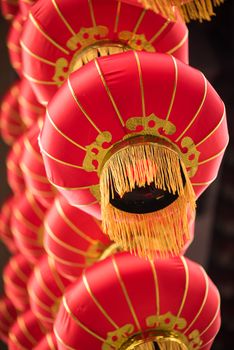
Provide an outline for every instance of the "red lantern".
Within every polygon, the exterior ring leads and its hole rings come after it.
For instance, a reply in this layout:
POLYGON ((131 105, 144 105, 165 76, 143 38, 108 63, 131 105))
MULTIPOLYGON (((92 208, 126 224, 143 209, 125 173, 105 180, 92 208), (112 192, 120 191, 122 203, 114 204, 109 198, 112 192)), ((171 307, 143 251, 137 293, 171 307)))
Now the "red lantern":
POLYGON ((3 205, 1 209, 0 216, 0 238, 4 243, 6 245, 10 252, 14 254, 18 251, 13 235, 11 231, 10 223, 12 212, 12 211, 14 204, 15 197, 11 196, 6 201, 3 205))
POLYGON ((17 319, 15 323, 12 327, 9 333, 9 339, 8 346, 9 350, 15 350, 24 349, 31 350, 43 337, 46 333, 46 330, 43 325, 39 323, 39 322, 30 309, 28 311, 20 315, 17 319))
POLYGON ((30 10, 31 6, 37 1, 35 0, 19 0, 19 4, 20 12, 23 18, 26 19, 30 10))
POLYGON ((54 261, 56 268, 60 274, 71 280, 76 279, 82 272, 84 268, 91 265, 100 258, 104 254, 108 254, 108 251, 113 252, 115 248, 112 243, 101 231, 100 224, 97 220, 77 208, 70 206, 64 198, 61 196, 56 198, 54 204, 48 212, 45 219, 44 245, 47 252, 54 261))
POLYGON ((59 275, 52 260, 46 255, 45 255, 35 267, 28 284, 28 289, 31 309, 40 322, 45 325, 47 330, 50 331, 52 330, 54 319, 57 313, 59 306, 61 298, 65 291, 65 289, 71 282, 65 278, 59 275))
POLYGON ((125 253, 121 253, 96 264, 92 267, 84 271, 82 277, 69 288, 64 296, 55 322, 54 331, 58 344, 59 350, 72 349, 87 350, 138 349, 155 349, 153 344, 157 343, 160 349, 171 350, 193 349, 206 350, 210 349, 213 341, 220 327, 220 297, 218 291, 201 266, 183 257, 174 258, 169 260, 159 259, 150 262, 125 253))
POLYGON ((17 312, 15 307, 11 300, 6 297, 2 297, 0 300, 0 339, 7 343, 8 339, 8 334, 9 330, 15 321, 15 320, 17 316, 17 312))
POLYGON ((18 11, 18 0, 1 0, 1 9, 3 17, 8 20, 12 20, 16 15, 18 11))
POLYGON ((1 105, 0 122, 0 127, 1 135, 3 139, 7 144, 12 145, 17 138, 24 133, 25 129, 22 119, 19 113, 18 102, 20 91, 20 81, 15 82, 3 98, 1 105))
POLYGON ((52 1, 40 0, 33 6, 26 24, 22 39, 24 75, 30 82, 40 102, 46 105, 51 98, 72 72, 96 57, 109 55, 128 50, 143 50, 151 52, 167 52, 188 63, 188 30, 178 17, 178 22, 171 22, 151 11, 146 11, 138 6, 134 6, 115 0, 98 0, 94 1, 82 0, 52 1))
POLYGON ((50 207, 54 200, 56 194, 56 190, 49 182, 47 178, 43 161, 39 148, 38 141, 38 135, 40 131, 39 122, 31 128, 24 138, 24 151, 22 156, 20 165, 22 170, 26 186, 30 191, 36 199, 39 202, 46 208, 50 207))
POLYGON ((25 184, 22 171, 20 165, 20 164, 24 150, 24 135, 21 136, 21 137, 16 140, 9 153, 8 154, 6 162, 7 170, 7 177, 8 183, 12 191, 16 194, 22 192, 25 188, 25 184))
POLYGON ((34 350, 57 350, 57 342, 54 334, 53 332, 51 333, 46 334, 42 340, 32 349, 34 350))
MULTIPOLYGON (((228 136, 224 104, 202 73, 168 55, 139 52, 129 52, 95 60, 73 74, 50 102, 40 139, 40 143, 48 178, 67 199, 70 203, 100 219, 100 200, 102 207, 103 230, 109 234, 110 238, 122 246, 144 256, 152 255, 156 250, 162 255, 175 255, 180 254, 189 238, 188 222, 193 218, 194 204, 194 190, 197 198, 216 177, 228 140, 228 136), (152 185, 162 191, 163 201, 169 193, 164 193, 165 189, 171 194, 179 194, 172 203, 156 210, 150 206, 149 211, 139 213, 118 207, 125 195, 139 188, 146 189, 152 185)), ((160 197, 152 197, 153 205, 162 204, 160 197)))
POLYGON ((23 193, 15 199, 14 208, 11 220, 11 228, 15 241, 20 252, 27 258, 30 263, 36 263, 44 253, 43 240, 43 222, 46 211, 46 208, 41 205, 29 191, 25 191, 25 193, 23 193))
POLYGON ((11 27, 8 34, 7 41, 7 46, 9 51, 9 55, 10 61, 12 66, 18 74, 20 76, 21 76, 22 68, 22 60, 21 51, 20 40, 22 33, 24 21, 20 13, 17 14, 12 22, 11 27))
POLYGON ((28 308, 29 304, 27 288, 27 284, 31 273, 33 269, 32 266, 22 254, 17 254, 11 258, 4 270, 3 275, 5 292, 8 297, 12 302, 17 310, 24 311, 28 308))

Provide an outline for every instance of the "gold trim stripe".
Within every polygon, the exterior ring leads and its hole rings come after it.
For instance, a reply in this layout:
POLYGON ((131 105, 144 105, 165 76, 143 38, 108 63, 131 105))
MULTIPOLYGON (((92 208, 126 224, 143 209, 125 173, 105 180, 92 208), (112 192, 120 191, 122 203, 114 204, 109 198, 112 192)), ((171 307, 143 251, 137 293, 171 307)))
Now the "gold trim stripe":
MULTIPOLYGON (((60 258, 51 251, 46 243, 44 245, 45 250, 48 255, 49 256, 56 261, 61 264, 66 265, 64 266, 69 266, 82 269, 86 268, 89 265, 87 264, 73 263, 60 258)), ((78 272, 77 275, 79 275, 78 272)))
POLYGON ((173 60, 174 67, 174 71, 175 75, 174 80, 174 84, 173 88, 172 95, 169 107, 166 118, 164 119, 167 121, 168 121, 172 110, 176 94, 177 89, 178 77, 178 68, 177 63, 174 57, 172 56, 171 55, 172 62, 173 60))
POLYGON ((93 26, 94 27, 96 27, 97 26, 95 16, 93 7, 92 0, 88 0, 89 9, 92 22, 93 26))
POLYGON ((48 263, 50 270, 55 282, 56 282, 56 284, 62 294, 64 294, 64 292, 66 288, 59 275, 54 264, 54 260, 49 257, 48 258, 48 263))
POLYGON ((149 262, 151 266, 153 276, 155 287, 155 299, 156 311, 156 315, 159 316, 160 314, 160 302, 159 287, 157 275, 156 268, 154 263, 151 259, 149 262))
POLYGON ((214 159, 218 157, 223 154, 228 144, 228 142, 227 142, 223 149, 221 151, 214 155, 202 161, 198 162, 198 165, 201 165, 213 160, 214 159))
POLYGON ((49 185, 49 182, 46 177, 39 175, 37 174, 39 173, 35 173, 25 165, 26 164, 21 162, 20 165, 21 170, 23 171, 24 175, 30 176, 30 178, 41 183, 49 185))
POLYGON ((23 318, 21 317, 19 317, 17 321, 18 324, 25 337, 33 344, 31 345, 36 345, 37 343, 37 341, 32 335, 28 329, 26 324, 23 318))
POLYGON ((57 85, 56 82, 50 81, 45 81, 39 80, 31 76, 25 72, 22 72, 23 76, 28 80, 34 83, 44 85, 57 85))
MULTIPOLYGON (((31 299, 42 309, 47 312, 51 314, 52 312, 49 306, 48 306, 39 299, 38 296, 37 296, 32 288, 28 288, 28 293, 31 299)), ((40 314, 42 313, 38 312, 39 315, 42 315, 40 314)), ((34 310, 33 311, 34 313, 34 310)))
POLYGON ((39 206, 34 197, 29 191, 30 190, 26 190, 25 192, 25 196, 28 202, 31 206, 31 207, 38 218, 42 221, 44 220, 45 214, 45 210, 43 213, 43 211, 39 206))
POLYGON ((48 182, 53 186, 61 189, 68 190, 83 190, 90 189, 94 186, 98 186, 99 185, 98 183, 93 185, 82 186, 76 187, 67 187, 55 184, 55 183, 48 179, 47 178, 47 182, 48 182))
POLYGON ((52 3, 57 13, 64 24, 65 26, 72 35, 75 36, 76 34, 74 30, 73 30, 71 26, 65 18, 62 13, 56 1, 57 0, 51 0, 52 3))
POLYGON ((153 36, 149 41, 149 43, 151 43, 152 44, 163 32, 168 26, 171 22, 170 20, 167 20, 161 27, 153 36))
POLYGON ((46 333, 48 334, 46 334, 46 339, 49 347, 50 349, 51 350, 57 350, 57 347, 55 347, 51 334, 46 333))
POLYGON ((118 0, 117 3, 117 9, 115 21, 114 28, 114 32, 115 34, 118 30, 119 21, 121 8, 122 1, 120 0, 118 0))
POLYGON ((77 348, 74 348, 66 344, 60 337, 55 327, 54 326, 53 330, 57 341, 63 346, 67 349, 70 350, 77 350, 77 348))
POLYGON ((20 209, 16 208, 14 213, 16 218, 23 223, 26 227, 28 229, 35 233, 37 236, 40 227, 36 226, 26 219, 23 215, 19 210, 20 209))
POLYGON ((139 27, 141 24, 145 15, 147 10, 145 9, 143 9, 138 19, 134 28, 133 29, 132 33, 135 34, 136 34, 137 30, 138 32, 139 27))
POLYGON ((189 33, 188 30, 187 30, 185 35, 181 41, 174 47, 166 52, 168 53, 166 54, 170 54, 170 55, 177 51, 178 49, 182 47, 188 38, 189 33))
POLYGON ((36 59, 42 62, 51 66, 56 67, 56 66, 55 62, 53 62, 38 55, 31 51, 25 44, 22 40, 21 40, 20 44, 22 49, 26 52, 31 56, 36 59))
POLYGON ((34 275, 40 287, 50 299, 54 302, 58 301, 57 300, 57 296, 53 293, 51 291, 47 286, 44 281, 42 276, 41 273, 40 269, 37 266, 34 270, 34 275))
POLYGON ((13 343, 21 350, 28 350, 28 348, 26 348, 20 344, 20 343, 16 337, 15 334, 14 334, 11 332, 9 332, 8 336, 13 343))
POLYGON ((141 96, 142 106, 142 115, 145 119, 146 115, 145 100, 144 87, 142 73, 141 65, 139 57, 137 52, 135 50, 134 52, 134 56, 136 60, 138 72, 140 85, 141 96))
POLYGON ((183 256, 180 256, 181 262, 183 263, 185 274, 185 285, 183 298, 178 312, 177 314, 177 318, 179 318, 183 309, 187 296, 189 284, 189 274, 187 262, 183 256))
POLYGON ((44 164, 42 157, 39 152, 38 154, 35 149, 32 146, 29 140, 27 139, 29 138, 25 138, 24 141, 24 145, 27 151, 31 154, 33 154, 33 155, 37 160, 39 162, 42 164, 44 164))

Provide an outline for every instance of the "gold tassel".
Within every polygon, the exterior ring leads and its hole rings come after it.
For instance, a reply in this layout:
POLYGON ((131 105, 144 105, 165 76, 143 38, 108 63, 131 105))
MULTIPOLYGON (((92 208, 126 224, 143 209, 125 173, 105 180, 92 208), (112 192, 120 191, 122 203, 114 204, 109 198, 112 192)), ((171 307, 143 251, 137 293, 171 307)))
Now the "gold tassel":
POLYGON ((187 346, 183 343, 179 341, 175 341, 170 339, 164 338, 160 338, 162 339, 158 339, 157 342, 158 345, 160 350, 187 350, 187 346))
POLYGON ((156 12, 161 14, 165 17, 173 21, 177 20, 176 19, 176 15, 175 6, 180 14, 184 19, 187 23, 191 20, 200 20, 198 21, 207 20, 211 20, 211 17, 215 15, 213 9, 213 8, 218 6, 224 2, 224 0, 189 0, 191 1, 181 0, 139 0, 143 5, 146 9, 150 9, 156 12))
POLYGON ((190 239, 188 220, 188 211, 194 217, 195 209, 195 195, 185 168, 183 164, 180 160, 177 152, 163 145, 156 143, 146 143, 144 144, 137 144, 128 146, 114 153, 104 165, 101 173, 100 180, 102 219, 103 231, 109 235, 110 239, 119 244, 122 248, 140 256, 145 257, 153 258, 156 252, 160 257, 174 256, 179 255, 185 244, 190 239), (141 187, 154 183, 155 187, 178 195, 177 199, 165 208, 151 213, 142 214, 126 212, 116 208, 110 203, 110 199, 114 197, 114 190, 121 198, 127 192, 131 192, 136 186, 141 187), (186 185, 184 186, 181 174, 181 168, 184 174, 186 185))

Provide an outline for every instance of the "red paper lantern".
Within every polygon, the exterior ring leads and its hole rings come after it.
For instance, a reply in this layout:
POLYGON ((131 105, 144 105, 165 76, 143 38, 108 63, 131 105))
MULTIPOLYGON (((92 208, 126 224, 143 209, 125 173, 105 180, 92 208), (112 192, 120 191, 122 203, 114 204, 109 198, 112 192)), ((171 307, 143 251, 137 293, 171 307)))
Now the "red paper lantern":
POLYGON ((40 322, 45 325, 47 330, 50 331, 52 330, 54 319, 57 313, 59 306, 61 298, 65 291, 65 289, 71 282, 65 278, 59 275, 52 260, 46 255, 45 255, 36 266, 31 276, 30 280, 28 284, 28 289, 31 309, 40 322))
POLYGON ((17 311, 14 305, 11 300, 6 297, 2 297, 0 300, 0 339, 7 343, 8 339, 8 334, 9 330, 15 321, 15 320, 17 316, 17 311))
POLYGON ((22 192, 25 188, 25 184, 22 171, 20 165, 20 164, 24 150, 24 135, 21 136, 21 137, 16 140, 9 153, 8 154, 6 161, 7 171, 7 177, 8 183, 12 191, 12 192, 16 194, 22 192))
POLYGON ((22 79, 20 87, 20 96, 18 100, 19 104, 19 111, 24 123, 28 129, 29 128, 36 123, 36 121, 44 117, 45 111, 44 107, 41 106, 37 100, 35 95, 29 83, 26 79, 22 79))
POLYGON ((7 38, 7 46, 8 48, 10 61, 12 66, 18 74, 20 76, 21 76, 22 68, 22 61, 21 50, 20 41, 22 33, 24 21, 24 20, 19 12, 12 22, 7 38))
POLYGON ((45 327, 41 324, 39 322, 30 309, 28 311, 20 315, 17 319, 15 323, 12 327, 9 333, 9 339, 8 346, 9 350, 20 350, 18 349, 32 350, 34 346, 36 346, 39 341, 43 338, 46 333, 45 327))
POLYGON ((57 90, 64 82, 72 71, 76 70, 94 58, 128 50, 145 50, 151 52, 167 52, 188 63, 188 32, 186 27, 179 18, 177 22, 171 22, 151 11, 146 11, 140 7, 127 4, 114 0, 98 0, 94 1, 82 0, 52 1, 40 0, 32 7, 22 38, 23 64, 25 77, 29 80, 40 102, 46 105, 57 90))
POLYGON ((220 297, 218 291, 201 266, 183 257, 174 258, 169 260, 159 259, 150 262, 125 253, 121 253, 96 264, 92 267, 84 271, 82 277, 69 288, 64 296, 56 319, 54 328, 59 350, 72 349, 86 350, 139 349, 154 349, 153 342, 158 343, 161 349, 169 350, 196 349, 209 350, 220 326, 220 297))
POLYGON ((48 254, 54 261, 56 268, 60 274, 71 280, 76 279, 82 272, 84 268, 91 265, 96 261, 104 254, 108 254, 108 249, 111 253, 115 248, 112 243, 102 232, 100 227, 101 225, 97 220, 77 208, 70 206, 64 198, 61 196, 56 198, 54 204, 48 212, 45 219, 44 245, 48 254))
POLYGON ((189 237, 187 223, 189 219, 187 212, 188 202, 193 211, 194 203, 193 189, 197 198, 216 177, 228 140, 228 136, 224 104, 202 73, 168 55, 139 52, 129 52, 95 60, 71 75, 48 105, 47 114, 40 139, 40 143, 48 178, 67 199, 70 203, 100 219, 100 191, 101 195, 103 228, 107 231, 111 238, 121 244, 124 249, 129 249, 147 257, 151 250, 159 250, 163 254, 171 253, 175 255, 181 252, 189 237), (113 193, 117 192, 120 198, 126 192, 130 192, 136 184, 140 187, 155 181, 160 189, 169 188, 173 182, 176 187, 177 180, 182 183, 181 169, 182 169, 189 195, 181 196, 165 209, 151 212, 141 216, 136 214, 128 215, 122 210, 116 210, 109 200, 114 198, 113 193), (178 174, 178 180, 171 179, 178 174), (99 193, 99 181, 101 188, 99 193))
POLYGON ((11 196, 6 200, 1 209, 0 216, 0 238, 4 243, 7 247, 11 253, 15 254, 18 250, 11 230, 10 223, 11 219, 12 211, 14 204, 15 197, 11 196))
POLYGON ((3 139, 7 144, 12 145, 18 137, 24 133, 25 129, 22 119, 19 113, 18 99, 20 92, 20 81, 15 82, 3 98, 1 105, 0 120, 0 129, 1 135, 3 139))
POLYGON ((12 20, 16 15, 18 11, 19 7, 18 6, 18 0, 1 0, 1 9, 3 17, 8 20, 12 20))
POLYGON ((34 350, 57 350, 57 342, 54 334, 53 332, 51 333, 46 334, 42 340, 32 349, 34 350))
POLYGON ((17 254, 11 258, 5 268, 3 273, 4 285, 5 292, 8 297, 12 302, 17 310, 24 311, 28 308, 29 304, 27 288, 27 284, 31 273, 33 269, 32 265, 28 261, 23 254, 17 254))
POLYGON ((31 128, 24 138, 24 151, 22 156, 20 165, 24 178, 26 186, 34 196, 38 202, 40 202, 43 206, 47 208, 51 206, 54 200, 57 191, 49 182, 47 178, 43 161, 39 148, 38 141, 38 135, 40 131, 39 122, 31 128))
POLYGON ((27 258, 30 263, 36 263, 44 253, 43 240, 43 222, 45 214, 47 209, 40 204, 36 199, 29 191, 26 191, 17 197, 15 201, 11 221, 11 228, 15 241, 20 252, 27 258))

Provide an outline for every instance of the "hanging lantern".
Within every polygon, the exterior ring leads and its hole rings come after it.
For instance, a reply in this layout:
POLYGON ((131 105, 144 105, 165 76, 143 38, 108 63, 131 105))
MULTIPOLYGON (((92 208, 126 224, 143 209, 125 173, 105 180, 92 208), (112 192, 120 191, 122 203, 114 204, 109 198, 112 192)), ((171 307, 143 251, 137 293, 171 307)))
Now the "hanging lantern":
POLYGON ((77 0, 56 1, 38 0, 31 10, 21 41, 22 48, 24 76, 29 80, 40 102, 45 105, 73 71, 78 69, 96 57, 109 55, 130 50, 135 50, 153 52, 163 52, 171 54, 187 63, 188 59, 188 30, 179 17, 177 22, 172 22, 153 12, 115 0, 98 0, 94 1, 86 0, 75 1, 77 0))
POLYGON ((22 254, 17 254, 12 257, 9 261, 7 265, 4 269, 3 275, 4 285, 5 292, 7 296, 12 302, 17 310, 24 311, 28 308, 29 304, 27 288, 27 284, 31 273, 33 269, 32 266, 22 254))
POLYGON ((22 119, 27 128, 29 128, 33 126, 38 120, 44 118, 45 113, 45 109, 41 106, 37 100, 35 95, 29 83, 26 79, 22 79, 20 87, 20 95, 18 100, 19 106, 19 111, 22 119))
POLYGON ((40 322, 45 326, 48 331, 52 331, 53 323, 58 310, 61 298, 65 291, 65 289, 71 282, 65 278, 59 275, 52 260, 46 255, 45 255, 35 267, 28 284, 28 290, 30 301, 31 309, 40 322))
POLYGON ((156 251, 162 256, 180 254, 190 237, 188 222, 193 220, 195 207, 195 193, 197 198, 216 177, 222 157, 228 142, 228 136, 224 104, 202 73, 168 55, 139 52, 129 52, 95 60, 73 74, 50 102, 40 139, 40 143, 48 178, 71 204, 99 218, 101 202, 103 230, 123 248, 144 256, 152 256, 156 251))
POLYGON ((58 350, 57 343, 54 333, 52 333, 54 332, 46 334, 43 338, 33 349, 34 350, 58 350))
POLYGON ((0 216, 0 238, 4 243, 10 252, 13 254, 17 253, 18 250, 11 230, 10 223, 12 213, 12 209, 14 205, 14 203, 15 197, 11 196, 6 200, 1 209, 0 216))
POLYGON ((13 193, 16 194, 22 192, 25 188, 25 184, 22 171, 20 165, 21 160, 23 152, 24 152, 24 136, 22 135, 21 137, 16 140, 8 154, 6 161, 7 173, 7 180, 10 187, 13 193))
POLYGON ((46 334, 46 330, 43 325, 39 323, 39 322, 30 309, 28 311, 20 315, 10 330, 9 334, 9 338, 8 345, 9 350, 14 350, 25 349, 29 350, 33 349, 44 336, 46 334))
POLYGON ((12 22, 7 38, 7 44, 9 55, 10 61, 12 66, 18 74, 20 76, 21 76, 22 68, 22 60, 21 51, 20 40, 22 33, 24 21, 20 13, 16 15, 12 22))
POLYGON ((3 17, 7 20, 12 20, 16 15, 18 11, 18 0, 1 0, 1 10, 3 17))
POLYGON ((16 243, 19 250, 32 264, 36 263, 45 252, 43 245, 43 222, 45 214, 47 209, 41 205, 31 193, 27 190, 16 198, 14 205, 14 209, 12 214, 11 223, 11 229, 16 243))
POLYGON ((17 316, 17 311, 14 305, 11 300, 6 297, 1 297, 0 302, 0 339, 7 343, 8 339, 8 334, 9 330, 15 321, 15 320, 17 316))
POLYGON ((117 248, 116 244, 113 244, 101 230, 101 223, 89 215, 77 208, 70 206, 64 198, 61 196, 56 198, 54 204, 48 212, 45 218, 44 246, 48 254, 54 261, 56 268, 60 274, 73 281, 81 274, 84 268, 91 265, 98 260, 104 255, 115 252, 117 248))
POLYGON ((21 117, 19 113, 18 100, 20 92, 20 82, 18 81, 13 84, 4 97, 1 103, 0 120, 0 128, 1 136, 6 144, 12 145, 18 137, 24 133, 25 127, 22 121, 21 117))
POLYGON ((51 206, 54 200, 57 191, 49 182, 47 178, 43 161, 39 148, 38 141, 38 136, 40 129, 39 122, 37 122, 29 131, 24 138, 24 151, 21 159, 20 168, 21 168, 26 186, 41 205, 47 208, 51 206))
POLYGON ((54 331, 58 344, 58 350, 70 349, 85 350, 89 349, 96 350, 151 350, 155 349, 166 350, 209 350, 220 327, 220 297, 217 289, 201 266, 181 256, 177 258, 166 260, 160 258, 150 262, 126 253, 121 253, 96 264, 92 267, 84 271, 82 277, 69 288, 64 296, 55 322, 54 331))

